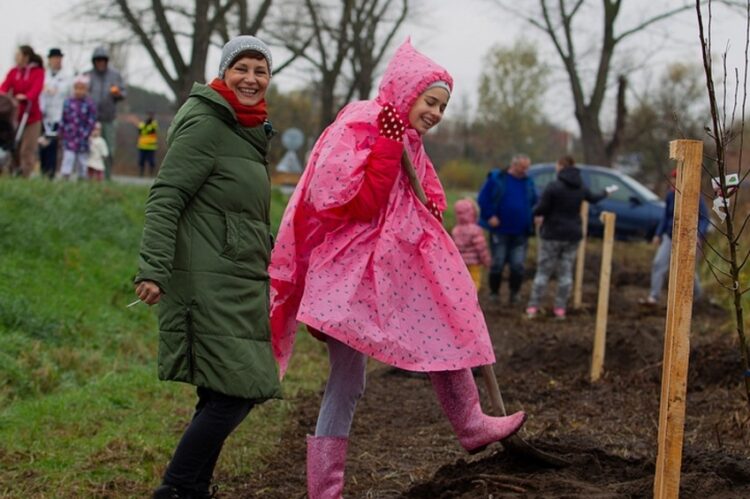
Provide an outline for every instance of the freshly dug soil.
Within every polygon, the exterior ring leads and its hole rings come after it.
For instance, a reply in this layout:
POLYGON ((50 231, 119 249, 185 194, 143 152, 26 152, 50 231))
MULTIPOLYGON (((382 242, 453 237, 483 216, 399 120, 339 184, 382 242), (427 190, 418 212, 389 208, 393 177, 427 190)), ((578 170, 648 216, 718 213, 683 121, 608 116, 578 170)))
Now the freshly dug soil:
MULTIPOLYGON (((485 295, 480 295, 498 357, 496 373, 508 410, 524 410, 530 415, 521 436, 540 449, 566 458, 571 464, 558 470, 494 446, 475 456, 468 456, 460 447, 436 401, 427 377, 372 363, 365 395, 358 407, 349 447, 345 496, 355 498, 485 498, 522 497, 545 498, 651 498, 656 454, 665 309, 638 306, 638 298, 645 296, 648 279, 647 269, 628 270, 615 268, 612 282, 604 377, 594 385, 588 380, 595 318, 593 306, 572 314, 563 322, 547 316, 531 321, 522 317, 522 307, 490 302, 485 295)), ((741 386, 743 372, 735 339, 725 332, 729 316, 716 306, 700 302, 694 308, 681 488, 681 498, 750 498, 750 414, 741 386)), ((305 435, 314 431, 320 395, 296 400, 296 416, 261 472, 224 481, 222 497, 300 498, 305 496, 305 435)), ((583 300, 596 303, 595 278, 588 279, 583 300)), ((477 378, 486 412, 491 410, 481 379, 477 378)))

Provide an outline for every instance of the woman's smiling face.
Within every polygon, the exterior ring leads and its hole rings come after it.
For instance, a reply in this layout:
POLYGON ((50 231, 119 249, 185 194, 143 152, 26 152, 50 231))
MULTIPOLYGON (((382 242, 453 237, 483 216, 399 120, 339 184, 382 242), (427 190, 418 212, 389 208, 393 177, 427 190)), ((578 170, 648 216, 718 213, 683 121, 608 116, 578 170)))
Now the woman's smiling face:
POLYGON ((241 104, 248 106, 254 106, 263 100, 270 81, 270 73, 268 68, 268 64, 265 58, 261 56, 245 55, 236 60, 226 71, 224 76, 224 80, 227 86, 234 92, 241 104))
POLYGON ((450 97, 449 93, 446 89, 438 87, 434 87, 428 89, 420 95, 415 103, 412 107, 408 115, 409 123, 420 135, 424 135, 428 131, 439 123, 442 118, 450 97))

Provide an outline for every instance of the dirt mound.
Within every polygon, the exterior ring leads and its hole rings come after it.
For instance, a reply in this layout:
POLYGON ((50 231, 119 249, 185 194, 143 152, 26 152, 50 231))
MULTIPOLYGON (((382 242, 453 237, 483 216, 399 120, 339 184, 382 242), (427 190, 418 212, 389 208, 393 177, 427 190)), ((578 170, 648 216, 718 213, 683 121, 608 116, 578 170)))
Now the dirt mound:
MULTIPOLYGON (((644 458, 627 458, 607 452, 590 443, 584 445, 578 442, 531 442, 541 449, 565 457, 572 464, 563 470, 546 468, 519 458, 507 452, 498 452, 478 461, 470 462, 461 459, 455 463, 443 466, 429 480, 418 484, 402 494, 402 498, 407 499, 535 497, 580 497, 617 498, 650 497, 653 489, 654 461, 644 458)), ((709 452, 698 453, 686 448, 681 489, 681 497, 708 497, 740 498, 750 496, 750 468, 747 461, 739 457, 709 452)))

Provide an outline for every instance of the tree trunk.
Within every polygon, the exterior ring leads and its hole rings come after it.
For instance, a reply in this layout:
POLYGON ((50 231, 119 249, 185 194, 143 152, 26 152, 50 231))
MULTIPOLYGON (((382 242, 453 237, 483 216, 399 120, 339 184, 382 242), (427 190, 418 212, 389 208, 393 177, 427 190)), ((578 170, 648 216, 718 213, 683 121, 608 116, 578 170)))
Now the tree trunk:
POLYGON ((585 108, 583 112, 576 112, 576 118, 579 124, 584 156, 584 161, 586 164, 603 166, 611 166, 612 158, 608 157, 606 145, 598 120, 597 115, 585 108))
POLYGON ((321 83, 321 106, 319 128, 318 132, 321 133, 329 125, 333 122, 336 113, 335 106, 335 83, 336 78, 325 74, 321 83))

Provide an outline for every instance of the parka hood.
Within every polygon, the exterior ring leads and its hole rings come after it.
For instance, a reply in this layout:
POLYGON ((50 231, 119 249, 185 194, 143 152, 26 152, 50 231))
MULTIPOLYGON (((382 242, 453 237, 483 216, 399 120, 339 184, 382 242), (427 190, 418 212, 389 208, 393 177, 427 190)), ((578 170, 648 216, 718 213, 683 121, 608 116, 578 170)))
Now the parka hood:
POLYGON ((573 188, 577 188, 581 187, 583 183, 580 171, 577 167, 572 166, 562 169, 557 175, 559 180, 569 186, 573 188))
POLYGON ((101 46, 94 48, 91 59, 93 61, 97 59, 105 59, 109 60, 109 55, 108 51, 105 47, 101 46))

